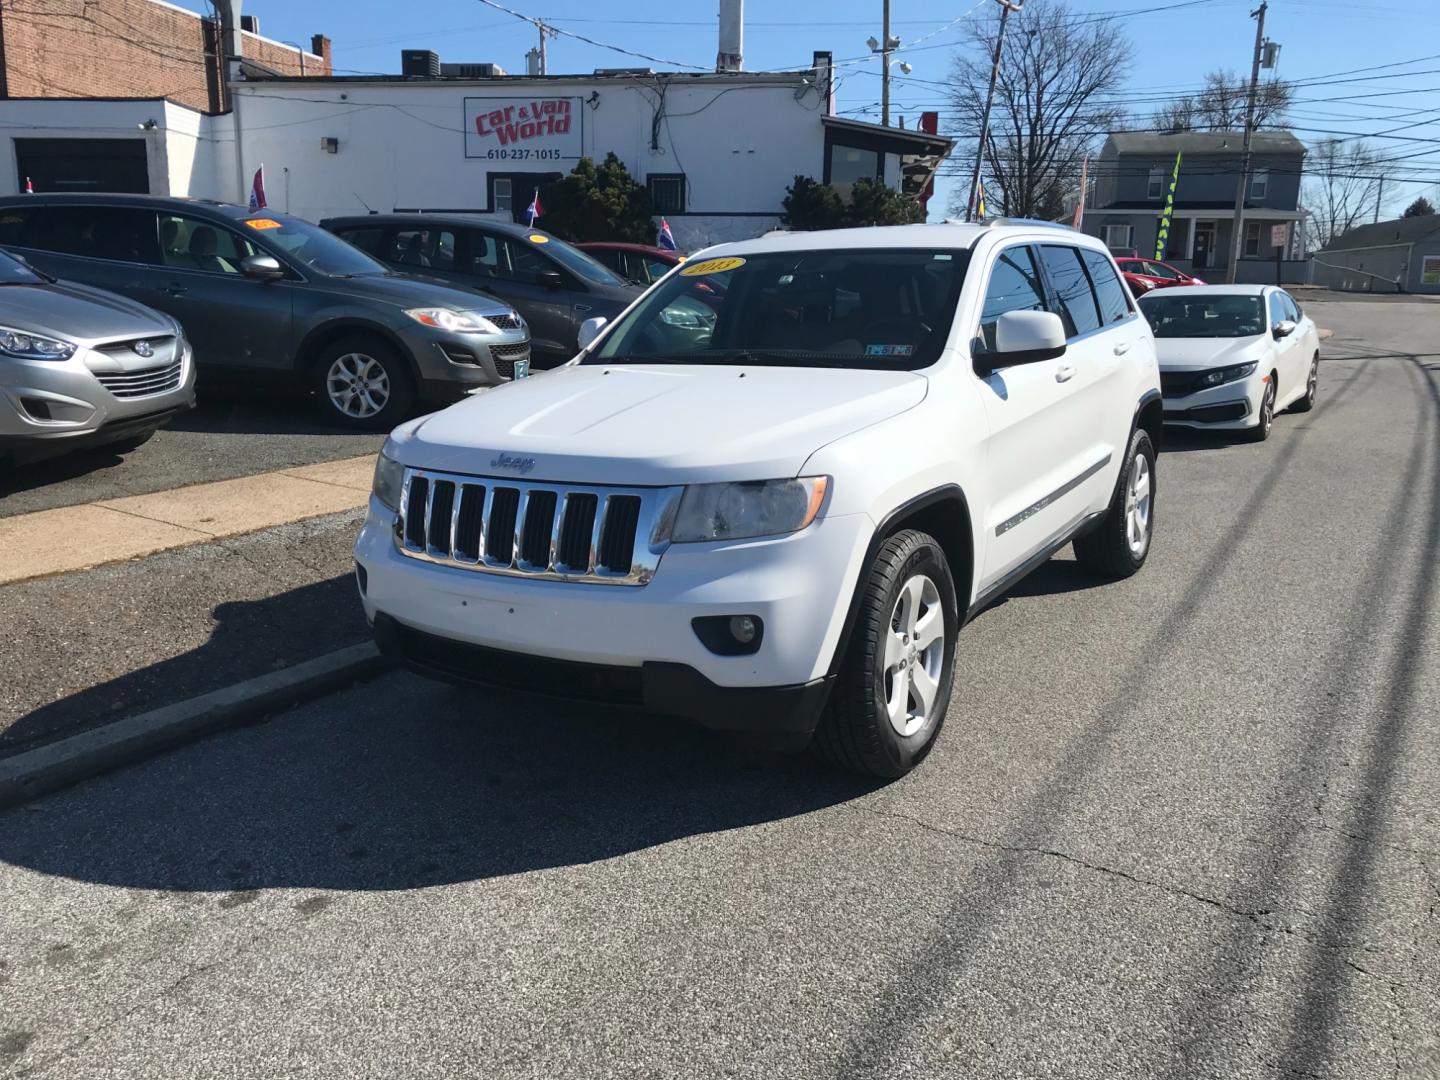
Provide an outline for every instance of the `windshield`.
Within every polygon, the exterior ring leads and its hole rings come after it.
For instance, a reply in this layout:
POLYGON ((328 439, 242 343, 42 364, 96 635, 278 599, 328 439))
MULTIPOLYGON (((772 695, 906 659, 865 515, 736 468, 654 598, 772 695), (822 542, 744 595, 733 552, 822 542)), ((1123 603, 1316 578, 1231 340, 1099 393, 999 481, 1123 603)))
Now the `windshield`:
POLYGON ((32 284, 43 280, 36 273, 20 260, 7 252, 0 251, 0 284, 32 284))
POLYGON ((1141 298, 1139 306, 1151 326, 1156 338, 1242 338, 1260 335, 1266 331, 1262 297, 1243 295, 1199 296, 1188 290, 1166 290, 1164 294, 1151 294, 1141 298))
POLYGON ((350 276, 388 273, 387 268, 369 255, 333 234, 311 223, 283 215, 262 211, 243 220, 243 224, 259 236, 281 248, 291 257, 310 270, 333 276, 350 276))
POLYGON ((706 258, 689 264, 654 288, 583 363, 760 363, 916 370, 937 360, 949 331, 966 263, 964 251, 853 249, 706 258))
POLYGON ((627 281, 586 253, 555 237, 549 237, 544 249, 567 269, 588 281, 609 285, 627 285, 627 281))

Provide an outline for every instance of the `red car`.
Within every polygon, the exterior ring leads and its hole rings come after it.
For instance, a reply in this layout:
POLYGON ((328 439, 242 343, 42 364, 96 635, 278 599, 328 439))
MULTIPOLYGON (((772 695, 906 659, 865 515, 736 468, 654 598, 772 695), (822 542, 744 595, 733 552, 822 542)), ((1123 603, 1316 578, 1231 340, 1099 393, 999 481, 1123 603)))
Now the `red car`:
POLYGON ((1150 259, 1120 256, 1116 258, 1117 264, 1134 295, 1139 296, 1157 289, 1186 285, 1205 285, 1204 281, 1165 263, 1150 259))
POLYGON ((624 242, 589 242, 574 245, 623 277, 642 285, 648 286, 668 272, 671 268, 684 260, 684 256, 678 252, 647 245, 624 242))

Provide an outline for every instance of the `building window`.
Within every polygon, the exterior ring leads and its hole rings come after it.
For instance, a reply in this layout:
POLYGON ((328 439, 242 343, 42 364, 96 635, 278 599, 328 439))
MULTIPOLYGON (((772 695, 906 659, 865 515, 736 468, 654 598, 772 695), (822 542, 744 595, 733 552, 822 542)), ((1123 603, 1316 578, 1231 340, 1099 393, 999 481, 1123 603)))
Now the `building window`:
POLYGON ((497 177, 492 179, 492 187, 491 208, 493 212, 508 214, 513 213, 513 180, 508 177, 497 177))
POLYGON ((1266 197, 1268 190, 1268 169, 1258 169, 1252 173, 1250 182, 1249 197, 1255 200, 1262 200, 1266 197))
POLYGON ((1244 256, 1249 257, 1258 257, 1262 231, 1262 224, 1258 222, 1247 222, 1245 226, 1244 243, 1244 256))
POLYGON ((1156 166, 1149 171, 1147 183, 1147 199, 1159 199, 1163 196, 1165 188, 1165 171, 1163 167, 1156 166))
POLYGON ((684 174, 649 174, 647 178, 648 191, 652 206, 652 211, 656 214, 683 214, 687 208, 687 197, 686 179, 684 174))
POLYGON ((876 151, 834 144, 831 148, 829 184, 846 190, 860 179, 882 180, 882 158, 876 151))
POLYGON ((1104 239, 1107 247, 1114 249, 1128 249, 1133 247, 1133 226, 1126 224, 1122 225, 1104 225, 1104 239))

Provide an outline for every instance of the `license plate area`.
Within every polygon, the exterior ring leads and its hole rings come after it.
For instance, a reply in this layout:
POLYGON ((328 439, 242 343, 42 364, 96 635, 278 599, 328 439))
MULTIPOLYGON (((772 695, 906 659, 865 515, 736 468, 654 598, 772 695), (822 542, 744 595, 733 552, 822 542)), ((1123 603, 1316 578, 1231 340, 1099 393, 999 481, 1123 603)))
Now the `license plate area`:
POLYGON ((530 358, 516 360, 514 363, 514 379, 527 378, 530 374, 530 358))

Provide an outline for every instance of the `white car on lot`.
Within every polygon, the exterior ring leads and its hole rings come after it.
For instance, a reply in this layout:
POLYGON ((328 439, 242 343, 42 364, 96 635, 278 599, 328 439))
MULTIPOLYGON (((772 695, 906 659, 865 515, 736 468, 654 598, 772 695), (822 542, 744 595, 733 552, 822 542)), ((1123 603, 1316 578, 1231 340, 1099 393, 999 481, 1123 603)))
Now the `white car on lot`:
POLYGON ((920 225, 773 236, 720 247, 675 269, 607 327, 587 323, 579 357, 559 370, 504 386, 395 430, 380 454, 368 516, 356 546, 357 581, 381 649, 416 670, 443 678, 637 706, 718 728, 758 730, 809 740, 839 765, 891 778, 924 757, 946 717, 957 634, 963 622, 1069 541, 1085 566, 1116 579, 1137 572, 1151 547, 1161 400, 1153 339, 1101 242, 1062 227, 1024 223, 920 225))
POLYGON ((1287 407, 1307 412, 1315 403, 1319 358, 1318 329, 1287 292, 1276 286, 1236 285, 1176 288, 1147 294, 1138 302, 1155 335, 1164 397, 1164 423, 1196 429, 1244 431, 1251 440, 1263 441, 1269 437, 1275 414, 1287 407))

